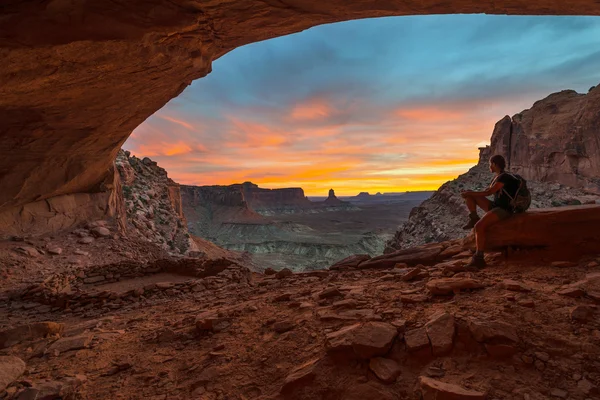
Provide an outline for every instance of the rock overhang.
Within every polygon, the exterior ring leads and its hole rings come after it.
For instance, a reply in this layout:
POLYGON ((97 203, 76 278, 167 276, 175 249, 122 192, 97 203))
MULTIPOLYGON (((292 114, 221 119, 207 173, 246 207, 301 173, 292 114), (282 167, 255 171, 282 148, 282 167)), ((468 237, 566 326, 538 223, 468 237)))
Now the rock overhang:
POLYGON ((313 0, 265 1, 252 0, 191 2, 158 0, 138 2, 108 2, 104 0, 67 2, 56 0, 45 3, 14 3, 3 6, 3 20, 0 35, 0 142, 0 212, 33 202, 68 194, 101 192, 107 190, 106 179, 112 175, 111 166, 119 148, 138 125, 185 89, 192 81, 208 74, 214 60, 239 46, 304 30, 317 25, 361 18, 426 14, 475 13, 533 15, 600 15, 600 4, 592 0, 568 3, 547 0, 527 1, 516 0, 501 2, 492 1, 454 0, 450 2, 381 0, 336 0, 317 2, 313 0))

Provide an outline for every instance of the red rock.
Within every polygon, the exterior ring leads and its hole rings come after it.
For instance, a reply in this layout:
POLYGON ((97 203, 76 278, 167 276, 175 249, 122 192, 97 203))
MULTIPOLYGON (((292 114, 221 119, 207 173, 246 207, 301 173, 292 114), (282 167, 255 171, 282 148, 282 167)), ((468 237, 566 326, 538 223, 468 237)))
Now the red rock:
POLYGON ((360 255, 353 255, 343 259, 337 262, 329 267, 330 270, 340 270, 356 268, 361 263, 370 259, 371 257, 365 253, 360 255))
POLYGON ((21 326, 3 331, 0 332, 0 349, 10 347, 23 341, 40 339, 52 335, 62 334, 64 330, 64 324, 52 322, 39 322, 21 326))
POLYGON ((354 331, 360 327, 361 323, 357 323, 342 328, 337 331, 330 333, 326 334, 326 347, 328 352, 332 352, 347 351, 352 349, 352 342, 354 331))
POLYGON ((508 280, 504 280, 501 284, 501 288, 502 287, 507 290, 521 292, 526 292, 531 290, 521 283, 513 280, 507 279, 508 280))
POLYGON ((410 281, 414 279, 423 271, 421 267, 420 266, 416 266, 418 267, 412 269, 408 272, 405 274, 401 276, 401 280, 406 282, 410 281))
POLYGON ((196 328, 199 332, 206 331, 220 332, 226 329, 231 325, 231 321, 229 318, 219 317, 214 313, 210 311, 201 314, 196 317, 196 328))
POLYGON ((399 333, 404 333, 406 328, 406 320, 402 319, 398 319, 390 322, 394 327, 396 327, 399 333))
POLYGON ((454 245, 445 249, 440 255, 441 257, 445 259, 456 255, 464 251, 464 249, 462 245, 454 245))
POLYGON ((369 367, 372 372, 383 382, 389 384, 394 383, 401 372, 400 366, 393 360, 380 357, 375 357, 370 360, 369 367))
POLYGON ((274 324, 273 325, 273 330, 278 333, 283 333, 291 330, 296 326, 293 322, 289 321, 281 321, 274 324))
POLYGON ((416 294, 414 295, 400 295, 399 298, 402 303, 407 304, 413 304, 428 301, 428 296, 420 294, 416 294))
POLYGON ((342 297, 345 295, 339 291, 338 288, 328 288, 319 293, 318 296, 321 300, 322 299, 337 297, 342 297))
POLYGON ((570 286, 572 287, 564 287, 560 289, 557 292, 557 294, 564 296, 576 298, 582 297, 585 295, 585 291, 580 288, 570 286))
POLYGON ((498 358, 508 358, 513 356, 517 352, 517 348, 515 346, 502 344, 484 344, 485 348, 488 353, 491 357, 498 358))
POLYGON ((573 262, 563 261, 554 261, 556 262, 552 262, 551 265, 552 267, 561 268, 571 268, 576 266, 577 264, 573 262))
POLYGON ((15 249, 15 251, 19 252, 19 253, 27 255, 31 257, 36 257, 40 255, 39 251, 33 247, 29 246, 20 246, 15 249))
POLYGON ((26 365, 20 358, 12 356, 0 356, 0 393, 3 392, 6 387, 19 378, 25 371, 26 365))
POLYGON ((414 265, 421 264, 428 265, 433 263, 441 252, 443 248, 440 244, 439 246, 429 248, 419 247, 402 250, 396 252, 375 257, 368 261, 364 262, 359 265, 359 269, 380 269, 393 268, 398 263, 405 263, 409 265, 414 265))
POLYGON ((104 227, 100 226, 94 228, 92 228, 91 231, 92 234, 97 237, 106 237, 110 236, 110 230, 104 227))
POLYGON ((422 349, 430 346, 429 339, 425 328, 419 328, 411 330, 405 332, 404 337, 406 345, 406 350, 409 352, 415 352, 422 349))
POLYGON ((357 304, 356 300, 352 299, 347 299, 343 300, 337 301, 332 304, 332 307, 337 308, 347 308, 352 309, 356 308, 357 304))
POLYGON ((457 385, 446 383, 424 376, 419 376, 419 382, 423 399, 424 400, 486 400, 486 394, 483 392, 465 389, 457 385))
POLYGON ((297 367, 287 376, 281 389, 281 393, 287 393, 297 389, 301 386, 305 385, 311 381, 315 378, 315 371, 318 364, 319 359, 314 359, 297 367))
MULTIPOLYGON (((569 257, 585 254, 597 254, 599 250, 600 238, 600 230, 596 228, 600 223, 600 205, 590 205, 588 206, 574 206, 556 207, 544 209, 530 209, 525 213, 518 214, 495 225, 486 237, 486 251, 499 251, 509 246, 558 248, 565 251, 569 257), (558 225, 562 229, 554 229, 558 225)), ((577 264, 565 261, 557 261, 550 264, 554 267, 561 268, 574 268, 577 264)), ((465 241, 465 245, 472 245, 475 237, 471 234, 465 241)))
POLYGON ((383 356, 389 351, 398 333, 396 328, 386 323, 378 322, 368 322, 360 325, 360 323, 345 327, 335 332, 326 335, 326 345, 329 352, 350 352, 358 358, 367 359, 377 356, 383 356))
POLYGON ((280 295, 279 295, 274 298, 273 301, 278 302, 290 301, 291 299, 291 294, 289 293, 285 293, 280 295))
POLYGON ((474 279, 466 278, 454 278, 449 278, 433 279, 426 283, 426 287, 432 294, 437 295, 446 295, 456 293, 462 290, 467 289, 476 289, 484 287, 482 283, 474 279))
POLYGON ((503 322, 495 321, 483 321, 476 319, 470 319, 468 322, 468 328, 473 336, 478 342, 498 344, 510 344, 520 342, 516 330, 513 326, 503 322))
POLYGON ((48 349, 51 352, 56 350, 61 353, 68 351, 77 350, 83 349, 89 347, 90 343, 93 338, 93 334, 83 334, 83 335, 61 338, 51 344, 48 349))
POLYGON ((364 324, 353 332, 352 346, 355 353, 359 358, 368 359, 377 356, 383 356, 389 351, 393 343, 394 339, 398 336, 398 332, 396 328, 389 324, 381 322, 369 322, 364 324))
POLYGON ((51 247, 47 250, 49 254, 54 255, 58 255, 62 254, 62 248, 58 247, 51 247))
POLYGON ((572 319, 581 322, 587 322, 593 320, 596 313, 596 310, 592 307, 584 305, 580 305, 573 308, 570 313, 572 319))
POLYGON ((288 268, 284 268, 276 273, 275 276, 278 279, 282 279, 288 277, 293 276, 293 272, 289 269, 288 268))
POLYGON ((455 331, 455 326, 454 317, 447 313, 439 313, 432 316, 425 326, 426 331, 430 341, 433 355, 442 355, 452 350, 455 331))
POLYGON ((273 275, 277 273, 277 271, 276 271, 272 268, 269 267, 265 269, 264 272, 265 275, 273 275))

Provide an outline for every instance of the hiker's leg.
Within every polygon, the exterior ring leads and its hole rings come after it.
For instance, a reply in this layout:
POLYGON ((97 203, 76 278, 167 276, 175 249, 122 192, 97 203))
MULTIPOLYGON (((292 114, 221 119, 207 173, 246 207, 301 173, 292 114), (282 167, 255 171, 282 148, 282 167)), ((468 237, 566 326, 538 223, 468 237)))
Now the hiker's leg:
POLYGON ((481 196, 478 196, 474 198, 476 203, 483 211, 487 212, 491 210, 492 208, 492 201, 491 201, 485 197, 481 196))
POLYGON ((466 230, 471 230, 480 219, 477 213, 476 208, 478 206, 486 212, 492 208, 492 202, 483 196, 467 196, 465 198, 467 206, 470 212, 469 217, 469 221, 462 228, 466 230))
POLYGON ((492 225, 496 223, 501 220, 501 216, 497 213, 493 211, 489 211, 475 224, 476 244, 476 254, 483 254, 485 246, 486 236, 486 230, 492 225))

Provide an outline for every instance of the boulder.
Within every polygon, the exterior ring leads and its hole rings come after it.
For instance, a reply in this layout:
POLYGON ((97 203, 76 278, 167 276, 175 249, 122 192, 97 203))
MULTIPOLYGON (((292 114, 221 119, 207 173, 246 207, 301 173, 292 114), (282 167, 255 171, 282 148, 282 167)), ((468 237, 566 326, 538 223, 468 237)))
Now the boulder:
POLYGON ((297 367, 287 376, 281 389, 281 393, 287 393, 298 389, 298 387, 302 386, 308 383, 314 379, 315 375, 315 370, 318 365, 319 359, 314 359, 297 367))
POLYGON ((377 356, 384 356, 390 349, 394 340, 398 335, 397 328, 387 323, 379 322, 369 322, 364 324, 355 331, 352 343, 353 350, 358 357, 364 359, 368 359, 377 356))
POLYGON ((329 352, 344 352, 352 356, 362 359, 369 359, 373 357, 385 355, 390 349, 394 340, 398 335, 397 328, 389 324, 381 322, 369 322, 362 324, 359 323, 342 328, 338 331, 327 334, 326 339, 327 348, 329 352))
POLYGON ((283 333, 291 330, 296 326, 294 322, 288 321, 280 321, 273 324, 273 330, 278 333, 283 333))
POLYGON ((462 290, 469 289, 477 289, 486 286, 477 280, 469 278, 454 278, 447 278, 433 279, 426 283, 426 287, 432 294, 437 295, 447 295, 457 293, 462 290))
POLYGON ((507 290, 521 292, 526 292, 531 290, 528 287, 521 283, 514 280, 506 279, 508 280, 504 280, 501 284, 501 287, 507 290))
POLYGON ((588 322, 594 319, 596 313, 596 309, 592 307, 585 305, 579 305, 570 310, 570 315, 572 320, 580 322, 588 322))
POLYGON ((93 235, 97 237, 106 237, 110 236, 111 233, 109 229, 105 227, 101 226, 96 226, 98 227, 95 227, 90 230, 93 235))
POLYGON ((14 250, 22 254, 32 257, 36 257, 40 255, 39 251, 35 248, 30 246, 20 246, 14 250))
POLYGON ((415 352, 430 346, 429 338, 427 334, 426 328, 419 328, 408 331, 406 331, 404 337, 406 345, 406 350, 409 352, 415 352))
POLYGON ((0 356, 0 393, 2 393, 6 387, 16 380, 25 372, 26 366, 25 362, 18 357, 10 356, 0 356))
POLYGON ((229 318, 219 317, 216 313, 210 311, 199 314, 196 318, 196 330, 200 332, 209 331, 215 332, 219 332, 224 330, 228 328, 231 324, 231 320, 229 318))
POLYGON ((358 267, 361 263, 366 261, 372 258, 366 254, 361 254, 359 255, 353 255, 345 258, 335 263, 328 268, 331 270, 339 270, 350 269, 358 267))
POLYGON ((276 273, 275 276, 278 279, 282 279, 288 277, 293 276, 293 272, 289 269, 288 268, 284 268, 276 273))
POLYGON ((335 287, 333 288, 329 288, 324 290, 318 294, 319 299, 324 299, 336 297, 342 297, 345 295, 336 288, 335 287))
POLYGON ((484 321, 474 318, 469 320, 468 321, 468 327, 474 339, 482 343, 505 344, 519 343, 519 338, 515 327, 504 322, 496 321, 484 321))
POLYGON ((420 264, 427 265, 433 265, 443 249, 442 245, 426 247, 424 246, 411 248, 375 257, 362 263, 357 267, 360 269, 386 269, 393 268, 398 263, 404 263, 408 265, 416 265, 420 264))
POLYGON ((456 385, 447 383, 424 376, 419 376, 419 383, 423 400, 486 400, 486 393, 472 390, 465 389, 456 385))
POLYGON ((394 383, 399 375, 401 374, 401 369, 397 362, 393 360, 380 357, 375 357, 370 360, 369 365, 369 369, 383 382, 389 384, 394 383))
MULTIPOLYGON (((486 237, 486 251, 492 251, 501 250, 509 246, 524 247, 560 248, 565 253, 571 256, 585 254, 598 254, 600 250, 600 229, 596 229, 600 224, 600 205, 583 205, 540 209, 532 209, 523 214, 518 214, 495 225, 486 237)), ((472 233, 463 244, 472 247, 474 243, 474 237, 472 233)))
POLYGON ((83 334, 83 335, 61 338, 51 344, 48 349, 49 352, 57 351, 63 353, 67 351, 78 350, 83 349, 89 347, 94 335, 92 334, 83 334))
POLYGON ((6 348, 19 343, 23 341, 40 339, 50 335, 60 335, 64 330, 64 324, 52 322, 40 322, 21 326, 3 331, 0 332, 0 349, 6 348))
POLYGON ((430 341, 433 355, 442 355, 452 350, 455 331, 455 323, 454 318, 450 313, 442 312, 432 316, 425 326, 426 331, 430 341))

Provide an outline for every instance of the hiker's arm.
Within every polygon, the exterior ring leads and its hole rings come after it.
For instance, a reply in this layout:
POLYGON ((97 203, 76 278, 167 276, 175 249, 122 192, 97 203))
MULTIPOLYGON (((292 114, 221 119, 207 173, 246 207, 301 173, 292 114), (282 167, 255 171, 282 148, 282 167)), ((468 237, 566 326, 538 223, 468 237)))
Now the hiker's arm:
POLYGON ((484 191, 470 191, 462 192, 461 195, 462 197, 475 196, 482 197, 486 197, 491 195, 501 190, 504 185, 504 184, 500 182, 496 182, 495 184, 484 191))

